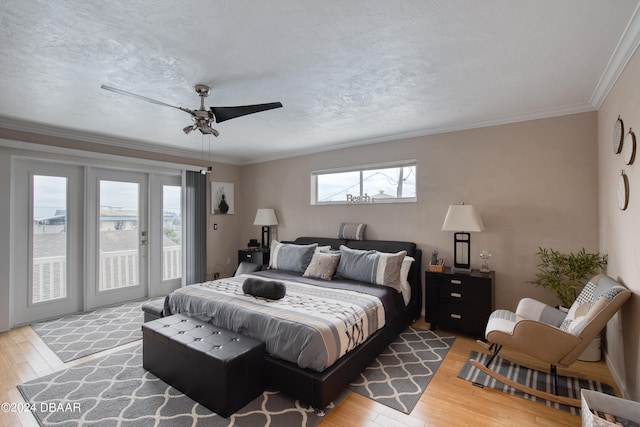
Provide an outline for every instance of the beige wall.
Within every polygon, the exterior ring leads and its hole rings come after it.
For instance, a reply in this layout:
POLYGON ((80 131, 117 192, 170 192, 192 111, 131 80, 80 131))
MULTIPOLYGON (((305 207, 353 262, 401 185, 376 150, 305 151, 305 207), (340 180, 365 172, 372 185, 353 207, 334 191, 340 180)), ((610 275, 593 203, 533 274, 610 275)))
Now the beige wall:
POLYGON ((208 235, 207 244, 207 278, 213 280, 215 273, 219 273, 221 277, 228 277, 233 275, 237 266, 238 257, 237 250, 244 246, 239 246, 238 239, 240 233, 241 225, 246 228, 242 213, 244 209, 243 189, 240 183, 240 167, 231 165, 214 162, 213 172, 208 175, 207 194, 208 217, 207 231, 208 235), (212 214, 211 193, 211 181, 234 183, 234 214, 212 214), (214 224, 217 224, 217 230, 214 230, 214 224))
POLYGON ((629 166, 625 165, 621 154, 617 155, 613 153, 613 128, 618 115, 623 119, 625 134, 630 127, 634 129, 640 143, 640 53, 636 52, 598 112, 598 145, 600 176, 599 182, 600 200, 600 242, 601 250, 609 254, 608 274, 622 282, 634 292, 631 299, 607 327, 607 346, 608 362, 625 396, 637 401, 640 400, 640 375, 638 371, 640 360, 640 300, 637 295, 640 289, 640 198, 640 154, 636 155, 635 163, 629 166), (616 194, 618 179, 623 168, 629 179, 630 196, 628 208, 624 211, 619 210, 616 203, 616 194))
POLYGON ((598 249, 598 204, 597 117, 596 112, 444 134, 315 154, 242 167, 241 178, 243 209, 239 245, 244 247, 249 239, 261 237, 259 227, 251 225, 256 208, 275 208, 279 220, 278 235, 283 241, 302 235, 335 236, 340 222, 361 222, 367 224, 367 238, 415 241, 423 251, 423 266, 427 263, 431 250, 438 250, 450 266, 453 261, 453 233, 440 231, 448 205, 464 202, 476 206, 485 224, 485 232, 472 234, 472 266, 479 267, 481 249, 489 250, 493 255, 489 263, 496 272, 496 307, 514 309, 519 298, 533 296, 551 303, 557 302, 550 292, 526 283, 534 277, 537 261, 535 254, 539 245, 570 251, 598 249), (320 206, 310 206, 310 174, 312 170, 416 158, 418 166, 418 202, 407 204, 320 206))

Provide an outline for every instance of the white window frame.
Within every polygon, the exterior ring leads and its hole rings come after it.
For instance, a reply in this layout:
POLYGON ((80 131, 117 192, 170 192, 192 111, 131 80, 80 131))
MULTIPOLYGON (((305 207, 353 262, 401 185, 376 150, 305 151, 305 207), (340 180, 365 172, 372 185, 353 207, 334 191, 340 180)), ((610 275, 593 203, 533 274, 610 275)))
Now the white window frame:
POLYGON ((354 166, 311 171, 311 197, 310 201, 311 205, 340 205, 363 204, 409 203, 413 203, 417 202, 417 187, 415 196, 409 197, 376 198, 375 195, 362 194, 363 184, 363 173, 370 170, 381 169, 388 169, 404 167, 413 167, 416 175, 416 188, 417 186, 417 161, 414 159, 389 162, 354 166), (358 194, 353 196, 351 201, 345 200, 323 201, 318 200, 318 177, 324 175, 336 174, 347 172, 360 172, 360 182, 358 194))

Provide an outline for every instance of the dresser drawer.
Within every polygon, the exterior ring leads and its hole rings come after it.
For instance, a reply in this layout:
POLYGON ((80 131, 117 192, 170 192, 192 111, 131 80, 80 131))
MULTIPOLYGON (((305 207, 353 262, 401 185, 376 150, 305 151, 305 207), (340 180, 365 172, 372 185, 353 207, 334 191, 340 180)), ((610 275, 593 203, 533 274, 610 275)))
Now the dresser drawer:
POLYGON ((238 250, 238 265, 242 262, 249 262, 264 265, 268 265, 269 261, 269 252, 264 251, 242 250, 238 250))
POLYGON ((459 303, 471 305, 479 305, 483 306, 490 304, 491 296, 487 282, 467 280, 452 279, 442 284, 438 288, 438 299, 443 302, 454 303, 459 303))
POLYGON ((243 251, 240 256, 242 260, 242 261, 251 262, 262 263, 262 253, 257 252, 243 251))
POLYGON ((484 310, 477 307, 472 307, 467 305, 455 304, 441 303, 438 308, 439 314, 439 325, 442 327, 455 329, 468 332, 478 336, 483 336, 488 318, 490 314, 489 310, 484 310))

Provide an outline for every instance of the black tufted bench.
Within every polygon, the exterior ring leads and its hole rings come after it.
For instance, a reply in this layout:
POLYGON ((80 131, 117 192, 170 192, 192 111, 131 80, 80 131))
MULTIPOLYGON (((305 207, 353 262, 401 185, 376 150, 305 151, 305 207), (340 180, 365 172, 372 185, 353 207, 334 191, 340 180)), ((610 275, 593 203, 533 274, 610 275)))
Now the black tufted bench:
POLYGON ((244 406, 264 391, 264 375, 263 371, 265 344, 261 342, 181 314, 177 314, 148 322, 142 325, 143 341, 143 367, 166 382, 209 409, 226 418, 244 406))
POLYGON ((151 299, 145 302, 142 306, 142 310, 144 313, 144 322, 148 322, 163 317, 164 305, 165 298, 164 297, 158 298, 151 299))

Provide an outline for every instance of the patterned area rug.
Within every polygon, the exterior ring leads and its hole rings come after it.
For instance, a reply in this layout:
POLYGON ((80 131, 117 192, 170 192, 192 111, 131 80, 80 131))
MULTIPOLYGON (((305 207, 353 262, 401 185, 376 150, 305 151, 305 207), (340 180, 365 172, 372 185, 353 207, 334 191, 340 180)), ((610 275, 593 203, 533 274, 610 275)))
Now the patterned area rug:
MULTIPOLYGON (((168 427, 183 426, 211 426, 215 427, 232 426, 245 427, 262 426, 317 426, 324 418, 316 415, 314 411, 278 392, 267 391, 233 415, 226 419, 217 415, 162 381, 142 367, 142 344, 130 346, 118 352, 17 386, 25 400, 33 406, 33 413, 42 426, 120 426, 127 427, 150 426, 168 427)), ((335 406, 331 405, 325 412, 330 412, 335 406)))
MULTIPOLYGON (((495 389, 558 409, 566 411, 576 415, 580 415, 580 408, 563 405, 530 395, 506 385, 487 375, 470 364, 469 359, 476 359, 484 365, 491 355, 472 351, 468 359, 459 373, 458 377, 476 384, 495 389)), ((513 363, 497 356, 488 367, 511 380, 516 381, 529 387, 548 392, 553 392, 553 376, 548 373, 527 368, 513 363)), ((612 395, 616 394, 612 386, 595 381, 558 375, 558 394, 562 396, 580 399, 580 389, 586 389, 593 390, 612 395)))
POLYGON ((144 301, 124 304, 120 306, 103 308, 90 312, 68 316, 55 320, 31 325, 34 330, 46 344, 62 361, 66 362, 131 342, 142 338, 141 327, 143 320, 143 314, 141 307, 144 301))
POLYGON ((353 391, 399 411, 409 414, 415 406, 456 339, 452 336, 443 336, 431 331, 417 329, 410 327, 399 336, 360 376, 350 387, 353 391))

